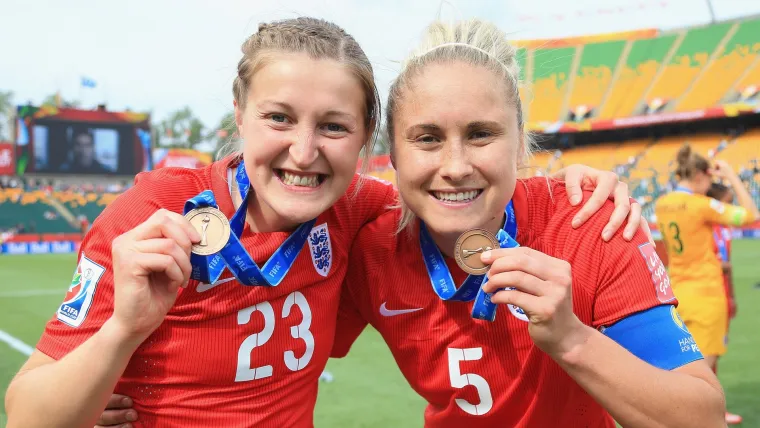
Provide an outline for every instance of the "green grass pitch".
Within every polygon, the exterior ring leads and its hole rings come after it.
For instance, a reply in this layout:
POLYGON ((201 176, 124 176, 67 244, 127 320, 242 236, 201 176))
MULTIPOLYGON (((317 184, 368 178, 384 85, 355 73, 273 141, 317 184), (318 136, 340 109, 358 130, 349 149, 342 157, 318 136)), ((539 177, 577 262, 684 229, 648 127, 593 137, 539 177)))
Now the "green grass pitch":
MULTIPOLYGON (((333 383, 321 383, 315 418, 316 427, 422 427, 424 403, 407 385, 380 336, 374 331, 368 330, 362 336, 346 359, 330 361, 328 368, 334 375, 333 383)), ((719 377, 725 389, 730 410, 744 416, 744 427, 760 427, 760 338, 756 333, 760 320, 760 290, 753 286, 760 281, 760 241, 735 241, 733 257, 736 293, 739 306, 738 315, 732 325, 728 354, 719 363, 719 377)), ((67 288, 76 263, 73 255, 42 255, 38 256, 0 256, 0 329, 34 347, 44 327, 45 322, 53 315, 67 288)), ((13 375, 25 360, 25 355, 0 341, 0 403, 4 403, 5 391, 13 375)), ((5 426, 4 404, 0 408, 0 428, 5 426)))

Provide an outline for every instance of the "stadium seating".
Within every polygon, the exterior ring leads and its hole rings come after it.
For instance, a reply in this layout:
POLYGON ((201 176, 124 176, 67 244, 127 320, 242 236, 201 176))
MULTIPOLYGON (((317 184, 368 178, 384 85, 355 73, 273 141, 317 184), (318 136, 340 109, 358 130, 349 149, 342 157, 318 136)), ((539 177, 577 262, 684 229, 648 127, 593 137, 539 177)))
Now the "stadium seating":
POLYGON ((41 233, 65 233, 76 232, 75 228, 68 223, 48 201, 46 194, 42 191, 25 192, 20 189, 6 189, 0 191, 0 229, 9 229, 22 224, 28 232, 41 233))
POLYGON ((742 75, 755 61, 760 50, 760 19, 737 24, 737 30, 714 61, 708 65, 701 76, 676 107, 677 111, 689 111, 706 108, 717 104, 721 98, 742 75))
POLYGON ((663 138, 656 141, 648 140, 638 140, 621 143, 592 145, 561 151, 543 151, 534 156, 530 173, 522 176, 550 173, 573 163, 582 163, 599 169, 614 170, 628 183, 632 196, 644 205, 644 212, 647 217, 653 215, 653 208, 650 203, 666 191, 674 176, 676 154, 683 144, 688 142, 694 151, 708 157, 725 160, 738 172, 743 171, 740 175, 747 183, 756 201, 760 206, 760 173, 752 173, 753 169, 760 163, 760 130, 753 130, 733 139, 719 134, 704 134, 663 138))
POLYGON ((554 122, 560 119, 560 114, 568 87, 571 69, 575 56, 576 48, 556 48, 552 49, 536 49, 533 53, 533 62, 535 66, 532 83, 531 98, 528 116, 532 122, 554 122))
POLYGON ((750 88, 754 88, 756 92, 758 87, 760 89, 760 55, 758 55, 753 64, 746 74, 733 89, 728 95, 730 101, 736 101, 741 100, 740 94, 750 88))
POLYGON ((100 194, 96 193, 56 192, 49 193, 41 190, 27 191, 20 189, 0 189, 0 230, 4 230, 14 228, 19 225, 23 225, 28 233, 74 233, 80 231, 77 221, 78 216, 83 215, 91 222, 96 218, 109 203, 119 195, 108 193, 100 194))
POLYGON ((701 110, 716 106, 738 102, 758 102, 760 82, 760 17, 660 33, 638 34, 629 40, 618 34, 595 37, 593 42, 553 40, 542 44, 535 41, 522 41, 516 57, 521 66, 521 96, 531 129, 539 129, 560 122, 588 119, 608 119, 670 111, 683 112, 701 110))
POLYGON ((678 38, 676 33, 655 38, 639 40, 633 42, 626 60, 621 66, 618 78, 614 81, 606 102, 602 106, 597 117, 605 119, 629 115, 634 109, 656 75, 661 66, 664 59, 678 38))
POLYGON ((87 217, 89 221, 93 221, 102 211, 117 195, 108 193, 103 194, 91 193, 84 194, 75 192, 54 192, 52 196, 61 203, 76 217, 83 215, 87 217))
POLYGON ((664 102, 673 102, 686 92, 692 82, 699 74, 708 61, 712 53, 727 34, 733 24, 727 23, 721 23, 691 30, 687 32, 678 48, 671 59, 660 72, 659 78, 655 79, 652 87, 646 95, 638 109, 628 113, 643 113, 646 107, 656 100, 664 102))
POLYGON ((760 130, 754 130, 740 136, 731 144, 730 144, 715 157, 719 158, 731 164, 734 169, 738 171, 742 168, 750 168, 752 165, 752 159, 756 160, 760 159, 760 130))
POLYGON ((569 105, 571 112, 581 108, 585 111, 591 111, 600 106, 603 98, 612 80, 613 74, 625 46, 625 41, 611 41, 609 42, 592 43, 584 46, 581 56, 578 71, 575 75, 575 79, 572 92, 570 96, 569 105))

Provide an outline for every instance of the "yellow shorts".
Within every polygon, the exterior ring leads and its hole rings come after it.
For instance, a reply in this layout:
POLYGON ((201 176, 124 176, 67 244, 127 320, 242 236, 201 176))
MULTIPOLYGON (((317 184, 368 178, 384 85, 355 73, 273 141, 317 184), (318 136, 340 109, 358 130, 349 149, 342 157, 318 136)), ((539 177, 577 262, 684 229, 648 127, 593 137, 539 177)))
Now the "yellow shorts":
POLYGON ((693 299, 683 299, 679 298, 678 312, 692 335, 704 356, 720 356, 726 353, 725 343, 727 332, 728 312, 725 298, 702 298, 697 301, 693 299))

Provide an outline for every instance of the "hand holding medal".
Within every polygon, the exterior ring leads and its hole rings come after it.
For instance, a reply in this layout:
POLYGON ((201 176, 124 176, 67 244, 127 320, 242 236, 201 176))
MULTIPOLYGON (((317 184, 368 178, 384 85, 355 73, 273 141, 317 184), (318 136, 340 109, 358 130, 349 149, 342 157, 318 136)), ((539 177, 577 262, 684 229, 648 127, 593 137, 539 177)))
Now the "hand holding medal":
POLYGON ((163 209, 156 212, 145 221, 133 229, 119 236, 113 241, 112 250, 114 286, 114 314, 113 319, 125 336, 140 342, 158 327, 176 300, 178 288, 187 285, 191 273, 190 250, 194 243, 198 243, 202 239, 190 223, 179 214, 163 209))
POLYGON ((522 309, 527 316, 530 335, 536 345, 549 355, 560 355, 570 350, 578 340, 578 333, 587 327, 573 313, 572 294, 572 275, 570 263, 526 247, 499 248, 481 253, 480 262, 486 265, 490 265, 488 281, 483 284, 483 290, 488 293, 494 293, 490 299, 491 303, 513 305, 522 309))

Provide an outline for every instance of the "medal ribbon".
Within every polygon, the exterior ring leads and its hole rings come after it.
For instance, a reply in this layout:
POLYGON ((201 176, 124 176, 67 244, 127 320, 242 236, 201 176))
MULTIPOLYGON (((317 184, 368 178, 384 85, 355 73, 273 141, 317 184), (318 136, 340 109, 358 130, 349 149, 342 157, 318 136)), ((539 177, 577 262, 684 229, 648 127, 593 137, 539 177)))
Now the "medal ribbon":
MULTIPOLYGON (((240 283, 249 286, 277 286, 286 276, 304 245, 315 222, 316 218, 300 225, 283 243, 264 264, 263 268, 259 268, 240 242, 240 238, 244 232, 250 184, 243 161, 241 161, 237 169, 235 176, 242 202, 230 221, 231 234, 229 240, 219 253, 207 256, 191 254, 191 263, 193 267, 191 278, 198 281, 211 284, 218 280, 226 266, 240 283)), ((206 190, 185 203, 183 215, 192 210, 207 207, 218 208, 213 194, 210 190, 206 190)))
MULTIPOLYGON (((487 275, 469 275, 460 287, 456 286, 443 256, 430 235, 424 223, 420 221, 420 230, 419 239, 424 261, 431 283, 436 294, 443 300, 461 301, 466 302, 475 300, 472 312, 473 317, 479 319, 486 319, 493 321, 497 306, 490 301, 491 294, 483 292, 482 286, 487 280, 487 275)), ((517 223, 513 204, 510 200, 505 209, 505 223, 497 235, 501 248, 512 248, 520 245, 512 237, 517 235, 517 223)))

